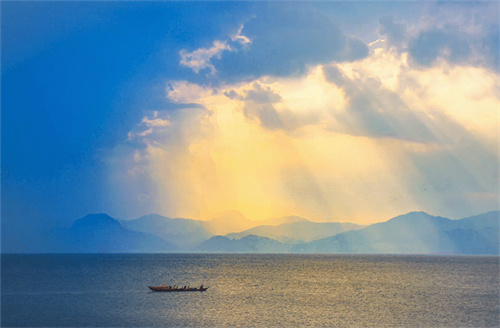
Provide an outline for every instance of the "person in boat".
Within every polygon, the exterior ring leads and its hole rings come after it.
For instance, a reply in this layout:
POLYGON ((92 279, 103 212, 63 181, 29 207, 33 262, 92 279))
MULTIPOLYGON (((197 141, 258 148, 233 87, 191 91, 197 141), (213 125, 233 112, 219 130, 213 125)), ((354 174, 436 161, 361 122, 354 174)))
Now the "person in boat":
POLYGON ((200 290, 204 289, 203 288, 203 283, 200 287, 200 290))

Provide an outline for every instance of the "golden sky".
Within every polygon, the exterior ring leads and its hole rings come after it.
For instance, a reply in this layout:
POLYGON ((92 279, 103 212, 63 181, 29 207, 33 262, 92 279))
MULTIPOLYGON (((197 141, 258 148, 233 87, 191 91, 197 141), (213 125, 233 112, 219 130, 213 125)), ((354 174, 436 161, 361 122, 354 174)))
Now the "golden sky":
MULTIPOLYGON (((325 49, 336 54, 331 60, 315 59, 294 74, 272 73, 249 74, 242 67, 221 65, 226 57, 244 55, 258 45, 259 37, 251 37, 244 22, 225 40, 219 40, 193 51, 180 51, 180 65, 200 76, 219 81, 211 83, 175 79, 166 81, 164 95, 169 103, 178 105, 177 111, 145 110, 143 119, 128 135, 127 142, 139 142, 143 147, 126 151, 117 147, 111 181, 137 193, 136 198, 151 210, 167 216, 209 219, 227 210, 236 210, 252 221, 297 214, 316 221, 347 221, 365 224, 381 221, 416 209, 452 218, 459 218, 498 208, 499 81, 497 71, 487 64, 487 58, 470 44, 468 49, 462 45, 443 22, 422 19, 416 26, 387 19, 380 19, 379 38, 365 44, 357 39, 343 36, 341 31, 334 32, 345 48, 325 49), (221 78, 231 67, 238 68, 243 76, 221 78), (433 47, 440 41, 442 45, 437 53, 433 47)), ((481 29, 472 25, 459 32, 460 37, 481 35, 481 29)), ((279 40, 301 56, 301 50, 279 40)), ((259 54, 273 56, 265 48, 259 54)), ((279 58, 274 58, 276 67, 280 65, 279 58)))
POLYGON ((408 65, 407 56, 383 47, 371 48, 370 57, 354 63, 333 63, 311 67, 305 76, 286 78, 264 77, 250 81, 210 88, 182 81, 170 81, 166 94, 172 102, 197 104, 202 106, 182 109, 173 115, 152 112, 142 120, 143 132, 130 133, 129 138, 143 138, 148 148, 134 153, 136 165, 155 182, 158 210, 170 216, 207 219, 227 210, 237 210, 249 219, 258 220, 295 214, 317 221, 350 221, 360 223, 371 223, 414 210, 424 210, 434 214, 457 215, 446 207, 466 201, 476 210, 493 208, 497 200, 495 187, 496 165, 485 165, 488 155, 495 153, 498 136, 498 116, 497 77, 483 68, 451 66, 444 62, 423 72, 408 65))

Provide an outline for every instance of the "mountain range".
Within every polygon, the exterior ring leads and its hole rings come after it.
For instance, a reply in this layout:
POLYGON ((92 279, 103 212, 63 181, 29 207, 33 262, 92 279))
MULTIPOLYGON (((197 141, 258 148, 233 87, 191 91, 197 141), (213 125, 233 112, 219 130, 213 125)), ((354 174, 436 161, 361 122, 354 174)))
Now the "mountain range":
POLYGON ((247 228, 253 221, 247 220, 236 212, 220 216, 212 220, 206 221, 178 218, 169 218, 155 214, 129 220, 116 220, 105 214, 91 214, 75 221, 69 229, 59 229, 54 231, 51 252, 119 253, 190 252, 219 252, 230 253, 235 252, 258 253, 320 253, 335 254, 348 253, 379 254, 499 254, 499 224, 500 210, 458 220, 435 216, 422 212, 411 212, 380 223, 364 226, 349 223, 329 222, 313 222, 297 216, 286 217, 265 221, 263 225, 247 228), (231 226, 232 218, 237 222, 231 226))
POLYGON ((146 253, 169 252, 177 251, 179 247, 170 242, 156 236, 146 233, 139 232, 126 229, 116 220, 105 214, 90 214, 80 219, 76 220, 69 229, 58 229, 53 232, 52 241, 50 252, 74 253, 146 253))
POLYGON ((356 231, 350 231, 304 244, 295 246, 291 251, 302 253, 352 253, 419 254, 499 254, 499 212, 491 212, 460 220, 452 220, 442 217, 432 216, 423 212, 412 212, 394 218, 386 222, 378 223, 356 231))
POLYGON ((201 243, 214 235, 211 231, 209 231, 203 221, 199 221, 190 219, 170 218, 155 214, 151 214, 136 219, 128 220, 121 220, 120 222, 123 227, 127 229, 153 235, 178 246, 181 249, 189 249, 201 243))
POLYGON ((363 226, 351 223, 323 222, 312 222, 300 217, 286 217, 279 220, 280 224, 276 225, 262 225, 236 233, 227 234, 226 236, 233 239, 238 239, 246 236, 253 235, 270 238, 281 242, 291 244, 308 242, 323 238, 330 237, 346 231, 362 229, 363 226))

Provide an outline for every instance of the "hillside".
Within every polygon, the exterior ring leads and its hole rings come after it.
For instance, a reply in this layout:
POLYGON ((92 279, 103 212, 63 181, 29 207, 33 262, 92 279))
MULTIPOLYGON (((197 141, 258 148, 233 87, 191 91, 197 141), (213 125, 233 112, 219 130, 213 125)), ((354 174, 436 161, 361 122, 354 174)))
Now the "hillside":
POLYGON ((283 243, 299 243, 308 242, 336 235, 340 233, 352 230, 357 230, 363 228, 363 226, 350 223, 345 223, 327 222, 329 223, 312 222, 305 219, 302 219, 280 224, 275 226, 271 225, 262 225, 237 233, 232 233, 225 236, 230 238, 237 239, 250 235, 254 235, 274 239, 283 243))
POLYGON ((161 238, 167 242, 177 245, 182 249, 187 249, 192 247, 213 236, 205 227, 203 222, 195 220, 189 219, 170 218, 155 214, 151 214, 136 219, 128 220, 120 220, 121 224, 127 229, 139 232, 147 233, 161 238))
POLYGON ((91 214, 75 221, 70 229, 61 229, 55 232, 54 239, 54 243, 51 251, 55 252, 78 253, 145 253, 168 252, 177 250, 176 246, 150 234, 132 231, 123 228, 120 222, 105 214, 91 214))
MULTIPOLYGON (((53 231, 51 247, 40 251, 75 253, 144 253, 192 251, 199 252, 276 253, 290 252, 297 253, 341 253, 390 254, 499 254, 499 211, 494 211, 458 220, 451 220, 443 217, 433 216, 423 212, 413 212, 393 218, 387 221, 364 227, 347 223, 322 223, 312 222, 302 218, 293 217, 276 226, 268 225, 259 226, 236 233, 213 237, 203 221, 167 218, 159 215, 150 215, 131 220, 118 221, 105 214, 91 214, 75 221, 69 229, 60 229, 53 231)), ((226 216, 221 222, 231 219, 226 216)), ((225 229, 235 229, 234 225, 225 229)))
POLYGON ((413 254, 498 254, 498 218, 499 212, 492 212, 460 220, 452 220, 442 217, 432 216, 423 212, 412 212, 395 218, 386 222, 374 224, 360 230, 347 232, 331 237, 296 246, 292 250, 293 252, 310 253, 380 253, 413 254))
POLYGON ((211 219, 206 221, 200 221, 207 230, 214 235, 224 235, 229 233, 238 232, 248 229, 256 225, 254 221, 248 219, 239 212, 237 211, 226 211, 211 219))

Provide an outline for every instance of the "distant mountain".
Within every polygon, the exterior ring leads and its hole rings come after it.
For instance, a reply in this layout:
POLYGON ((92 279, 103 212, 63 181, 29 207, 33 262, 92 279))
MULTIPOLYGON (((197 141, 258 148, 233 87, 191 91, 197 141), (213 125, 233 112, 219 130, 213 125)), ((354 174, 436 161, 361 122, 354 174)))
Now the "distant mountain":
MULTIPOLYGON (((500 248, 500 211, 492 211, 489 212, 455 221, 459 229, 467 231, 475 231, 482 241, 483 237, 486 241, 486 245, 491 245, 492 251, 483 254, 500 254, 500 248)), ((484 252, 491 248, 484 249, 480 247, 481 243, 475 240, 471 245, 473 253, 481 254, 481 252, 484 252)))
POLYGON ((498 232, 499 228, 499 211, 484 214, 460 220, 452 220, 442 217, 432 216, 423 212, 412 212, 392 219, 386 222, 374 224, 360 230, 342 233, 335 236, 295 246, 291 251, 295 252, 316 253, 376 253, 425 254, 499 254, 498 232))
POLYGON ((363 226, 350 223, 343 223, 327 222, 329 223, 312 222, 300 217, 286 217, 276 221, 277 222, 286 222, 275 226, 269 225, 262 225, 237 233, 226 234, 226 236, 233 239, 238 239, 245 236, 253 235, 270 238, 288 244, 308 242, 336 235, 340 233, 352 230, 357 230, 363 228, 363 226))
POLYGON ((239 212, 234 210, 232 211, 227 211, 222 213, 218 216, 214 218, 207 221, 201 221, 206 229, 214 235, 224 235, 229 233, 238 232, 248 229, 256 225, 254 221, 248 219, 239 212))
POLYGON ((300 222, 312 222, 305 218, 298 216, 286 216, 284 217, 274 218, 266 220, 263 222, 261 222, 261 225, 266 225, 277 226, 282 224, 286 224, 300 222))
POLYGON ((396 217, 388 221, 364 227, 347 223, 322 223, 312 222, 300 217, 288 217, 275 220, 279 225, 264 225, 223 236, 212 237, 212 232, 206 227, 212 225, 213 231, 233 231, 239 226, 250 224, 245 218, 234 213, 207 222, 187 219, 173 219, 154 214, 131 220, 118 221, 105 214, 91 214, 75 221, 70 228, 53 230, 50 248, 40 247, 41 252, 94 253, 139 253, 194 251, 201 252, 304 253, 431 254, 500 254, 499 233, 500 211, 494 211, 458 220, 451 220, 443 217, 433 216, 423 212, 413 212, 396 217), (232 225, 231 218, 237 218, 232 225))
POLYGON ((213 236, 204 225, 202 221, 193 220, 191 219, 169 218, 155 214, 150 214, 137 219, 127 220, 120 220, 121 224, 126 228, 134 231, 146 233, 157 236, 170 243, 172 243, 178 246, 182 249, 189 249, 213 236))
POLYGON ((213 237, 202 243, 194 249, 194 251, 203 252, 232 253, 283 253, 288 252, 290 248, 289 246, 274 240, 268 238, 251 235, 250 236, 246 236, 240 239, 231 239, 227 237, 218 235, 213 237))
POLYGON ((54 232, 54 243, 51 251, 56 252, 81 253, 143 253, 166 252, 178 250, 176 246, 150 234, 132 231, 123 228, 120 222, 105 214, 91 214, 75 221, 70 229, 60 229, 54 232))

